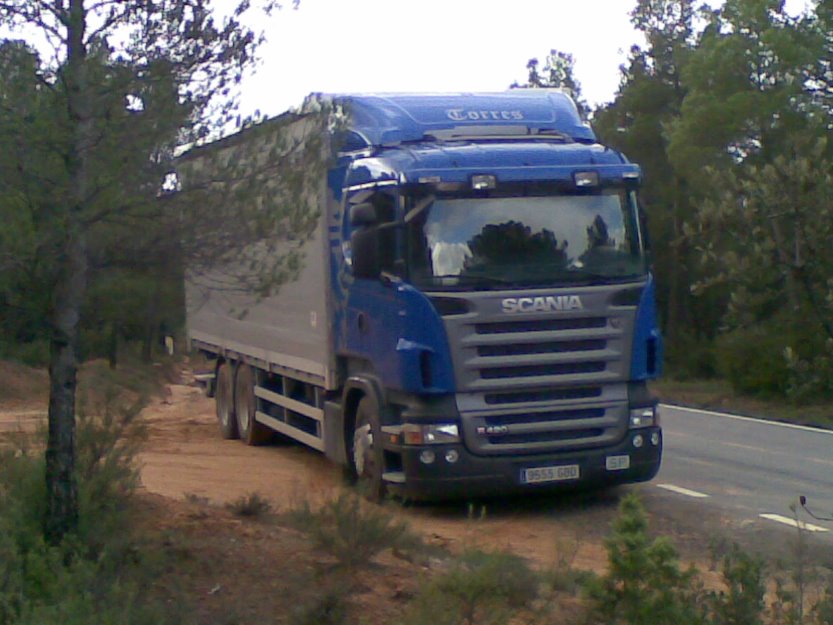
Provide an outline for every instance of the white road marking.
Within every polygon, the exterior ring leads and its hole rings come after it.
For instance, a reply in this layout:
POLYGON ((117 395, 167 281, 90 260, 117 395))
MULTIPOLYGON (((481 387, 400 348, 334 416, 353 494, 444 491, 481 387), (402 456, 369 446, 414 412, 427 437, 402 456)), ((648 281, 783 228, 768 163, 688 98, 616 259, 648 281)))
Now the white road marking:
POLYGON ((669 404, 661 404, 661 407, 710 416, 715 416, 728 418, 743 421, 758 423, 816 433, 821 433, 829 435, 833 435, 833 430, 830 430, 807 426, 789 423, 761 419, 712 411, 686 407, 669 404))
POLYGON ((826 528, 811 524, 791 518, 775 514, 760 514, 759 517, 769 520, 784 524, 792 527, 801 529, 812 532, 826 532, 830 531, 826 528))
MULTIPOLYGON (((771 451, 760 447, 729 442, 723 441, 718 441, 718 443, 730 447, 765 453, 771 453, 771 451)), ((794 453, 790 454, 782 454, 785 455, 789 455, 794 456, 794 453)))
POLYGON ((688 489, 671 484, 657 484, 658 487, 679 494, 695 498, 708 498, 710 495, 703 493, 688 489))

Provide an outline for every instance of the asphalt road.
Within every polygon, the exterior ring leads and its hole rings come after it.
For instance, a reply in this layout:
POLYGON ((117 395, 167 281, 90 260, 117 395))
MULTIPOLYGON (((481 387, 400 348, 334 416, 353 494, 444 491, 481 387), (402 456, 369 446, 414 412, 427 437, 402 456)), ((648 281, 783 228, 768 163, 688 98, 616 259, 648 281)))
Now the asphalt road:
POLYGON ((677 500, 703 507, 704 513, 718 511, 736 527, 780 527, 795 534, 796 522, 813 535, 813 539, 833 546, 833 521, 813 519, 798 503, 799 496, 804 495, 810 510, 820 516, 833 517, 833 431, 777 423, 693 409, 662 405, 664 452, 662 470, 650 485, 651 495, 673 502, 677 500))

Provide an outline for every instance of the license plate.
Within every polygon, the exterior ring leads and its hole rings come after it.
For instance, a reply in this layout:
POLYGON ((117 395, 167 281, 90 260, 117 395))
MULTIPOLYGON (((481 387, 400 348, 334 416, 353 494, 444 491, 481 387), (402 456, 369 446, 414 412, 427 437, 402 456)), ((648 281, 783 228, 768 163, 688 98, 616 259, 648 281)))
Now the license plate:
POLYGON ((630 466, 630 460, 629 455, 619 455, 617 456, 608 456, 606 459, 606 469, 610 471, 627 470, 630 466))
POLYGON ((580 472, 579 465, 569 465, 529 468, 523 469, 521 473, 521 482, 528 484, 561 481, 577 480, 580 476, 580 472))

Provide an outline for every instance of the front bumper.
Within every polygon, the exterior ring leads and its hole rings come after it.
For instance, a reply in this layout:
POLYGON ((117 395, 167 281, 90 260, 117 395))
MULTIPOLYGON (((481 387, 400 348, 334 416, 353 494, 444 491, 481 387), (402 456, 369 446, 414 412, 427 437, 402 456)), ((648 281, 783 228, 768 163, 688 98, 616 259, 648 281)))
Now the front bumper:
POLYGON ((660 469, 663 443, 661 427, 631 429, 619 444, 599 449, 588 449, 567 453, 532 455, 494 456, 477 456, 469 452, 463 444, 413 447, 400 447, 404 477, 404 484, 390 484, 398 492, 407 498, 436 500, 493 495, 570 489, 580 487, 613 485, 646 481, 652 479, 660 469), (527 469, 545 467, 566 467, 578 465, 578 478, 537 483, 524 483, 523 476, 527 469), (436 459, 430 464, 423 463, 418 456, 427 448, 435 452, 436 459), (459 458, 454 464, 445 460, 445 453, 452 448, 458 452, 459 458), (634 445, 634 437, 641 434, 643 442, 639 448, 634 445), (623 456, 627 456, 627 468, 621 468, 623 456))

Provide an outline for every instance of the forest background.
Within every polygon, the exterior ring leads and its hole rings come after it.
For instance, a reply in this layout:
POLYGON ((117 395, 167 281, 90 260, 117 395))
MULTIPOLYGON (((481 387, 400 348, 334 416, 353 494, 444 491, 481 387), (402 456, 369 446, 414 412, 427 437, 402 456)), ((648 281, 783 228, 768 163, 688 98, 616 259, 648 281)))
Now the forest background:
MULTIPOLYGON (((561 87, 571 89, 602 142, 622 150, 643 168, 645 185, 642 199, 649 218, 663 332, 667 347, 666 373, 673 378, 724 378, 737 392, 802 402, 823 400, 833 395, 833 115, 833 1, 820 0, 801 16, 788 16, 779 0, 729 0, 719 9, 705 8, 693 0, 640 0, 632 14, 633 26, 645 35, 646 46, 631 48, 614 101, 592 111, 583 101, 570 54, 554 49, 543 61, 529 60, 529 81, 511 87, 561 87)), ((5 146, 0 168, 0 356, 38 366, 49 362, 49 344, 54 335, 54 287, 56 260, 44 222, 54 217, 43 203, 44 181, 22 175, 32 171, 59 171, 59 165, 32 162, 56 157, 46 149, 31 151, 33 132, 45 137, 57 132, 42 120, 54 112, 46 87, 60 75, 41 61, 37 51, 19 40, 0 42, 0 138, 5 146)), ((131 223, 107 218, 97 226, 80 320, 79 359, 105 357, 115 364, 128 344, 148 359, 163 335, 183 332, 183 305, 180 255, 159 245, 166 238, 154 231, 152 219, 135 220, 131 223)), ((109 129, 122 133, 141 116, 165 117, 169 136, 188 121, 172 102, 164 80, 145 78, 146 108, 139 110, 134 100, 100 98, 96 105, 107 108, 109 129)), ((137 81, 129 69, 92 47, 117 94, 119 81, 137 81)), ((136 142, 135 154, 154 154, 153 173, 164 172, 175 151, 169 137, 161 150, 136 142)), ((136 162, 137 186, 146 184, 148 166, 136 162)), ((132 183, 119 190, 119 203, 132 183)))

